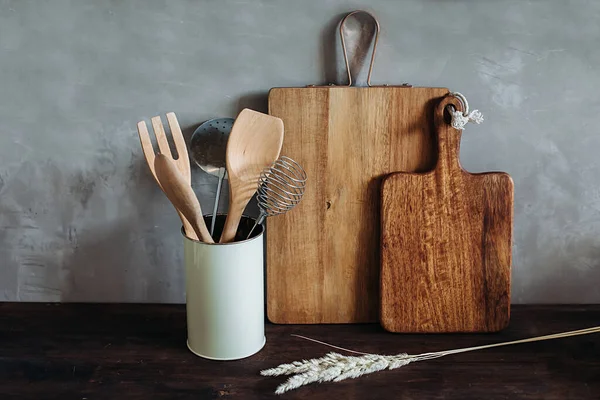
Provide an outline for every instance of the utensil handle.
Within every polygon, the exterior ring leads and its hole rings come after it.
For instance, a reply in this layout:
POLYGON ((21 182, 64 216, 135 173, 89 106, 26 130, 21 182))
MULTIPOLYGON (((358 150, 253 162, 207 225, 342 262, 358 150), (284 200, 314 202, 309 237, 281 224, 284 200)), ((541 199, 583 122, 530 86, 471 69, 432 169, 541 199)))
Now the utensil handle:
POLYGON ((449 116, 446 108, 451 107, 460 111, 464 111, 464 106, 461 100, 451 94, 449 94, 441 100, 435 110, 434 124, 437 138, 438 150, 438 160, 434 171, 439 174, 446 174, 459 173, 463 171, 460 162, 460 146, 462 131, 453 128, 449 121, 449 116))
POLYGON ((261 213, 259 217, 256 221, 246 238, 247 239, 251 238, 250 237, 257 225, 261 224, 265 219, 266 218, 266 214, 265 213, 261 213))
POLYGON ((241 204, 238 202, 232 202, 230 198, 229 212, 228 212, 223 230, 219 243, 227 243, 232 242, 235 238, 237 231, 243 212, 245 208, 246 204, 241 204))
POLYGON ((218 184, 217 186, 215 199, 213 209, 212 217, 211 222, 210 235, 212 236, 214 233, 214 231, 218 209, 220 198, 221 191, 222 187, 222 183, 224 179, 225 173, 225 168, 220 168, 219 171, 218 184))
POLYGON ((185 235, 194 240, 199 240, 199 238, 197 234, 192 225, 182 213, 177 208, 177 212, 179 216, 183 226, 185 235))
POLYGON ((344 28, 345 24, 349 17, 358 14, 365 14, 370 17, 373 21, 375 28, 375 34, 373 47, 367 80, 367 85, 371 86, 370 80, 371 78, 374 63, 377 44, 380 30, 380 26, 378 21, 375 16, 368 12, 362 10, 358 10, 350 13, 342 19, 339 30, 344 58, 349 82, 347 86, 352 86, 352 79, 349 61, 348 58, 344 32, 344 28))
POLYGON ((164 192, 175 208, 179 212, 187 219, 196 233, 199 239, 207 243, 214 243, 203 218, 200 204, 191 186, 186 179, 180 172, 174 162, 163 154, 157 154, 155 158, 154 165, 158 181, 164 192))

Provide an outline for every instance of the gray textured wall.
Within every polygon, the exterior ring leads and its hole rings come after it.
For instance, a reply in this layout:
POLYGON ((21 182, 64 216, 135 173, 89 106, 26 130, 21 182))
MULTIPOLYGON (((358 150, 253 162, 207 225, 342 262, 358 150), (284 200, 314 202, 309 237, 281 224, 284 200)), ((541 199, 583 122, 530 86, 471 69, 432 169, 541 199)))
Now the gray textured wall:
MULTIPOLYGON (((469 127, 463 139, 462 162, 469 171, 505 170, 513 176, 516 189, 513 285, 513 302, 600 302, 600 135, 597 131, 600 102, 600 3, 593 1, 434 1, 428 0, 347 2, 339 0, 321 1, 68 1, 0 0, 0 300, 43 301, 110 301, 183 302, 182 247, 176 214, 156 187, 143 160, 135 128, 136 121, 175 110, 187 134, 208 117, 233 116, 245 105, 266 111, 266 92, 273 86, 297 86, 334 80, 339 55, 332 44, 335 25, 345 12, 366 6, 380 18, 382 30, 373 83, 410 83, 421 86, 444 86, 464 93, 486 116, 485 125, 469 127)), ((195 169, 193 181, 204 207, 210 206, 216 180, 195 169)))

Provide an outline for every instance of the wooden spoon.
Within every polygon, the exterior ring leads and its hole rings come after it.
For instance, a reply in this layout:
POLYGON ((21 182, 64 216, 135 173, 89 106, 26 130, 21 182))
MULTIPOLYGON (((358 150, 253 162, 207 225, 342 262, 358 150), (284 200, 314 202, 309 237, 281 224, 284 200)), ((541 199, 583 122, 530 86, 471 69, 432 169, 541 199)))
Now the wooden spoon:
POLYGON ((219 243, 228 243, 234 239, 245 207, 258 188, 260 173, 278 159, 283 144, 284 128, 282 119, 244 108, 240 113, 235 121, 228 140, 226 155, 226 162, 230 188, 229 209, 219 243))
POLYGON ((207 243, 214 243, 204 221, 200 204, 192 188, 185 179, 171 159, 162 154, 156 154, 154 162, 154 167, 158 181, 163 190, 176 209, 180 212, 191 225, 200 240, 207 243))

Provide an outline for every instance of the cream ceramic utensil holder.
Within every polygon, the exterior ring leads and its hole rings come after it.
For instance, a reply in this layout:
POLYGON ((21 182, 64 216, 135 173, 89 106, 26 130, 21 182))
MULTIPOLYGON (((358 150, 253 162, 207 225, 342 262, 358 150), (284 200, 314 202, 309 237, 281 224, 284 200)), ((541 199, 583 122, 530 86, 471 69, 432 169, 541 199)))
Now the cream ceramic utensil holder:
MULTIPOLYGON (((255 221, 245 215, 241 221, 237 236, 242 240, 222 244, 216 243, 210 244, 190 239, 184 235, 184 254, 186 289, 187 333, 187 343, 189 350, 200 357, 216 360, 235 360, 250 356, 261 350, 265 343, 263 244, 263 226, 255 230, 249 239, 245 240, 255 221)), ((215 237, 219 237, 225 221, 226 215, 219 215, 216 222, 215 237)))

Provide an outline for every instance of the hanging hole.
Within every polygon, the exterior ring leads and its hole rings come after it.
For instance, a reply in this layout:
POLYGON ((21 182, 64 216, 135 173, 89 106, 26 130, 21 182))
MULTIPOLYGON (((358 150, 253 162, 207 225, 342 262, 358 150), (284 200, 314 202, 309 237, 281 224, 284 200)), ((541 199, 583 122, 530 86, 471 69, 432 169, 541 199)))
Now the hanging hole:
POLYGON ((454 105, 452 104, 448 104, 445 108, 444 106, 443 118, 445 123, 450 124, 452 119, 451 114, 451 112, 455 111, 456 109, 454 105))

